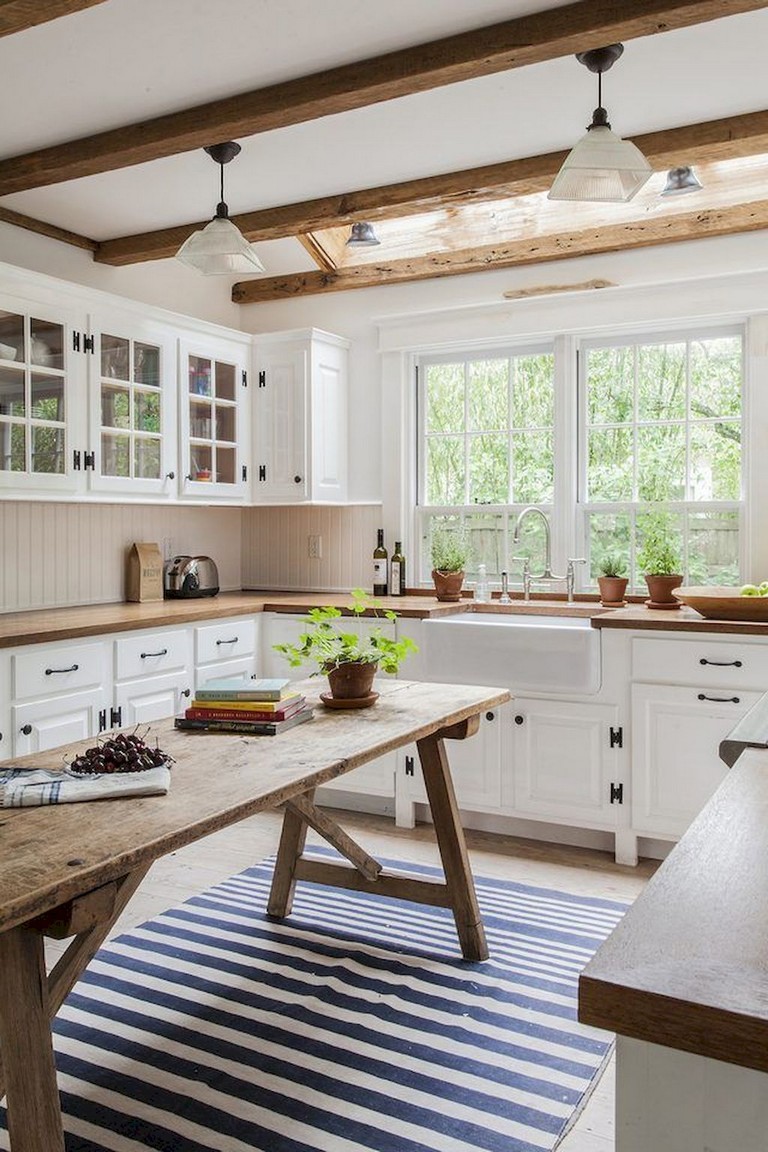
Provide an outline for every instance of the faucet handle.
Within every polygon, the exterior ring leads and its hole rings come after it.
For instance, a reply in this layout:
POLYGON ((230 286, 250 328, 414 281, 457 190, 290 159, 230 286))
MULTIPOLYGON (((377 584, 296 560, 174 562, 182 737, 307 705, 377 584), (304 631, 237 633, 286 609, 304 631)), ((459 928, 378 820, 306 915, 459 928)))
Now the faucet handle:
POLYGON ((569 558, 567 562, 569 568, 573 569, 576 564, 586 564, 587 562, 586 558, 569 558))

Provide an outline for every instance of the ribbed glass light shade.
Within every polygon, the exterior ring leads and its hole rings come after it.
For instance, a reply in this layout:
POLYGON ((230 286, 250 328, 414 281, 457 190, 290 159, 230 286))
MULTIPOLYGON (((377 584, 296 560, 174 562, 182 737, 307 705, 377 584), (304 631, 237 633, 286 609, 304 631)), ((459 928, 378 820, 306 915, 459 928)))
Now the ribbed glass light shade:
POLYGON ((176 259, 206 275, 262 273, 266 271, 251 245, 228 218, 218 216, 202 229, 192 234, 184 243, 176 254, 176 259))
POLYGON ((660 195, 664 197, 684 194, 701 190, 702 186, 692 168, 688 166, 672 168, 668 172, 665 186, 660 195))
POLYGON ((348 237, 345 247, 358 248, 378 246, 380 242, 376 235, 372 224, 368 222, 360 222, 352 224, 349 239, 348 237))
POLYGON ((618 137, 606 126, 597 125, 590 128, 569 153, 556 178, 547 197, 552 200, 604 202, 625 202, 630 200, 649 179, 653 171, 650 164, 635 145, 618 137))

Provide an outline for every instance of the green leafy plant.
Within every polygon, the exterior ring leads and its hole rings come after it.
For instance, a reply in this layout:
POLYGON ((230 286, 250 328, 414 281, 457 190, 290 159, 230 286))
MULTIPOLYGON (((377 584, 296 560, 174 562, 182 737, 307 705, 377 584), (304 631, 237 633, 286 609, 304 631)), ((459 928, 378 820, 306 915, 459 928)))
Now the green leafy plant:
POLYGON ((672 519, 668 513, 648 513, 640 521, 642 536, 642 544, 638 552, 637 563, 643 573, 652 575, 679 574, 681 570, 681 556, 679 542, 673 526, 672 519))
MULTIPOLYGON (((286 643, 273 645, 274 649, 285 657, 292 668, 307 662, 315 663, 318 667, 311 675, 325 674, 344 664, 363 663, 378 665, 385 672, 393 674, 397 672, 401 662, 410 653, 419 651, 416 645, 408 636, 393 640, 384 634, 380 626, 374 627, 368 635, 362 637, 353 632, 345 631, 343 624, 337 626, 334 622, 342 617, 341 609, 331 606, 310 609, 307 615, 307 628, 299 635, 297 644, 286 643)), ((363 590, 358 588, 352 591, 352 612, 357 618, 369 609, 391 621, 397 620, 397 613, 391 610, 380 611, 380 605, 363 590)))
POLYGON ((439 527, 434 530, 431 541, 431 556, 432 568, 436 571, 443 573, 460 572, 464 571, 471 552, 469 540, 463 527, 450 528, 446 527, 439 527))
POLYGON ((627 574, 627 564, 625 559, 619 552, 607 552, 601 559, 598 566, 599 575, 610 578, 624 578, 627 574))

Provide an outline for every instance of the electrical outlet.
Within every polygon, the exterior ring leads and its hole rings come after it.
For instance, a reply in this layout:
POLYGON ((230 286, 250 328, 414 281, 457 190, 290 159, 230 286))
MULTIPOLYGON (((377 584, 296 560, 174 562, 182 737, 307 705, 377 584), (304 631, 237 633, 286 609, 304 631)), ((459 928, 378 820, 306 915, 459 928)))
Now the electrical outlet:
POLYGON ((319 535, 314 535, 310 534, 308 537, 308 557, 312 559, 322 559, 322 537, 319 535))

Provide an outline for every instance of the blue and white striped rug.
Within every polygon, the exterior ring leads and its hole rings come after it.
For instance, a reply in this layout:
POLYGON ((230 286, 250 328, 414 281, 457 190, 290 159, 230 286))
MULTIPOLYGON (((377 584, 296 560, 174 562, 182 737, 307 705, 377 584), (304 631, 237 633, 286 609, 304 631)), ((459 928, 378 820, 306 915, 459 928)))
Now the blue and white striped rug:
MULTIPOLYGON (((68 1152, 210 1152, 479 1152, 529 1152, 554 1149, 598 1078, 612 1038, 576 1023, 576 984, 579 971, 624 913, 625 905, 484 878, 476 880, 492 955, 486 963, 467 963, 460 960, 451 912, 299 883, 292 917, 280 923, 263 916, 273 865, 268 860, 118 938, 98 953, 56 1020, 55 1040, 68 1152)), ((387 862, 388 869, 439 876, 433 869, 387 862)), ((3 1127, 0 1147, 9 1148, 3 1127)))

